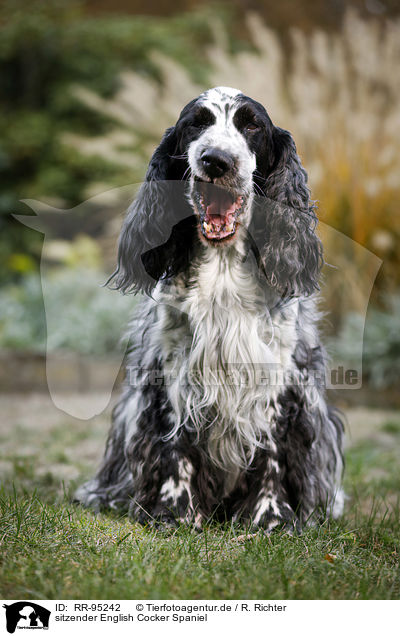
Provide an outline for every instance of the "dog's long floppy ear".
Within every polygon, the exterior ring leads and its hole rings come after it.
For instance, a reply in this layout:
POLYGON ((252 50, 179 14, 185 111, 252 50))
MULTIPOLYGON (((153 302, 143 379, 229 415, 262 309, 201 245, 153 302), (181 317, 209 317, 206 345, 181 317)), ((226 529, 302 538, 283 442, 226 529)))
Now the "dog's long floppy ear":
POLYGON ((176 130, 173 126, 166 131, 149 164, 145 180, 127 213, 119 239, 117 268, 110 280, 112 287, 126 293, 142 291, 150 295, 158 280, 177 274, 184 269, 191 245, 193 233, 192 229, 195 219, 191 208, 186 200, 185 193, 186 183, 183 179, 188 165, 185 158, 181 155, 176 156, 178 145, 176 130))
POLYGON ((272 131, 272 148, 271 159, 273 163, 263 183, 265 198, 256 196, 254 222, 249 229, 258 248, 264 271, 269 283, 282 297, 308 295, 318 289, 318 279, 323 260, 321 243, 315 232, 317 218, 307 184, 307 175, 299 159, 294 141, 290 133, 275 126, 272 131))

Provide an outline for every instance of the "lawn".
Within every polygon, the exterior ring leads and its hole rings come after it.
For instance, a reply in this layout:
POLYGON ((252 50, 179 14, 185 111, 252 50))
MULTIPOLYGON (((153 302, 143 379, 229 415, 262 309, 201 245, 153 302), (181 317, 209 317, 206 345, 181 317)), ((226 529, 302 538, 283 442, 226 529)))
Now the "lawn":
MULTIPOLYGON (((105 514, 97 516, 70 503, 70 495, 75 485, 91 473, 101 452, 108 425, 109 412, 88 422, 76 420, 56 410, 47 396, 1 396, 0 405, 3 421, 0 427, 0 471, 2 482, 0 497, 0 597, 7 599, 128 599, 132 598, 219 599, 392 599, 400 597, 400 570, 399 566, 400 412, 354 410, 348 411, 349 435, 345 484, 348 498, 343 519, 306 530, 300 537, 276 533, 269 537, 262 534, 248 535, 241 527, 209 525, 201 534, 182 527, 168 533, 141 527, 124 518, 105 514)), ((71 396, 71 400, 89 399, 82 396, 71 396)))

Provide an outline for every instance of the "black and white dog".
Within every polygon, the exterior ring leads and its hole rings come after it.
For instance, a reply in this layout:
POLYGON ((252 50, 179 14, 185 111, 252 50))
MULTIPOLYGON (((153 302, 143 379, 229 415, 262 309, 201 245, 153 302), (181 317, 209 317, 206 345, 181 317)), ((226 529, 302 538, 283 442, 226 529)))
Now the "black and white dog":
POLYGON ((321 243, 314 232, 317 220, 309 195, 306 176, 290 133, 273 125, 263 106, 234 89, 219 86, 204 93, 184 108, 175 126, 167 130, 149 165, 145 181, 127 216, 120 236, 118 266, 113 278, 115 287, 125 292, 144 291, 147 295, 132 326, 125 387, 115 411, 103 462, 95 478, 80 488, 75 497, 86 506, 128 509, 131 516, 143 523, 155 521, 191 523, 198 527, 211 518, 240 521, 271 531, 276 525, 299 529, 305 523, 341 513, 344 499, 340 485, 343 467, 341 420, 324 400, 325 355, 318 338, 315 296, 322 259, 321 243))

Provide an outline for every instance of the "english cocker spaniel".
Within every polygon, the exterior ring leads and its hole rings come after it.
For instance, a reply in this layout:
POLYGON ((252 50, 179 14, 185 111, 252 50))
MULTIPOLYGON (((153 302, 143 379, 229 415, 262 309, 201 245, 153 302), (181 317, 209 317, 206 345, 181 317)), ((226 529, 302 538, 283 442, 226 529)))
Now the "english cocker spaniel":
POLYGON ((315 231, 317 220, 307 185, 307 176, 290 133, 274 125, 263 106, 235 89, 219 86, 203 93, 184 108, 175 126, 168 129, 151 159, 145 181, 127 214, 119 241, 118 267, 112 278, 115 288, 127 292, 145 292, 131 329, 126 378, 122 395, 113 413, 113 422, 102 463, 95 478, 78 489, 76 500, 98 509, 110 507, 128 510, 132 518, 142 522, 188 523, 199 527, 211 518, 241 522, 270 531, 277 526, 292 530, 327 516, 337 517, 342 511, 344 495, 340 487, 343 467, 341 418, 325 401, 325 356, 317 330, 316 294, 323 250, 315 231))

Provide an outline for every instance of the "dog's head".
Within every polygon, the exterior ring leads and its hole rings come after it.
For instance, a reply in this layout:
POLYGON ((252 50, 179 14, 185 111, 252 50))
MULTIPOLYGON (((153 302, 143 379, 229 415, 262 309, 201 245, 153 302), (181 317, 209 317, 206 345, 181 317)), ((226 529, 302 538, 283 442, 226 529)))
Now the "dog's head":
POLYGON ((309 294, 316 288, 321 259, 321 246, 315 234, 316 218, 309 197, 306 173, 301 165, 293 139, 288 132, 274 126, 264 107, 234 88, 218 87, 205 92, 184 107, 175 126, 168 129, 151 159, 144 183, 127 216, 120 238, 118 268, 115 274, 116 286, 124 291, 151 290, 159 279, 173 276, 187 268, 199 243, 212 248, 226 249, 234 244, 239 235, 246 236, 260 263, 268 282, 283 295, 309 294))

